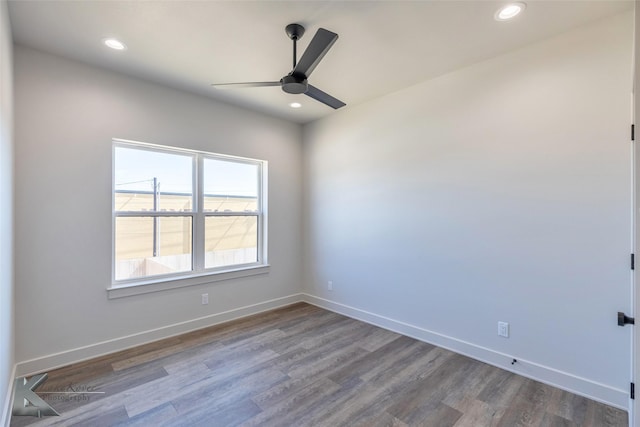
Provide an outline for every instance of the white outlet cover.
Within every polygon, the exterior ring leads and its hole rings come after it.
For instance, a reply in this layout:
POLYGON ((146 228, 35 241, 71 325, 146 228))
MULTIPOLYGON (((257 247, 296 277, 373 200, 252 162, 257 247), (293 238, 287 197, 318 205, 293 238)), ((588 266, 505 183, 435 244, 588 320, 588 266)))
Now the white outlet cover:
POLYGON ((509 336, 509 323, 505 322, 498 322, 498 335, 503 337, 508 338, 509 336))

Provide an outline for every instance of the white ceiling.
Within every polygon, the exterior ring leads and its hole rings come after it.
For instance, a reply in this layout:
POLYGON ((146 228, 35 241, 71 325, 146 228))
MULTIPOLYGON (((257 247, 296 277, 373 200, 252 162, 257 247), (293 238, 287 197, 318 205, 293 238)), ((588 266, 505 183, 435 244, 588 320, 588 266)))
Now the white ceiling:
POLYGON ((509 22, 497 22, 493 13, 507 1, 479 0, 405 1, 100 1, 39 1, 9 0, 10 19, 15 42, 92 64, 134 75, 304 124, 335 111, 303 95, 290 95, 275 87, 228 90, 213 90, 211 83, 278 80, 292 69, 292 43, 285 34, 284 27, 293 22, 304 25, 307 31, 297 47, 299 57, 319 27, 338 33, 340 37, 309 78, 310 83, 347 103, 347 107, 399 90, 450 71, 579 26, 633 8, 633 1, 528 0, 526 12, 509 22), (129 47, 124 53, 111 50, 100 44, 105 37, 117 37, 129 47), (302 109, 294 110, 287 105, 294 100, 303 103, 302 109))

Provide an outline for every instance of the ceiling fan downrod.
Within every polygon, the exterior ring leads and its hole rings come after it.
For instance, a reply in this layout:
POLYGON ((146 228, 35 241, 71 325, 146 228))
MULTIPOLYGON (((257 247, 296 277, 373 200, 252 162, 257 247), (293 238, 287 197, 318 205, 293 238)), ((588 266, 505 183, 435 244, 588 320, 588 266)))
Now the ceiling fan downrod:
POLYGON ((297 64, 297 40, 303 36, 305 29, 302 25, 294 23, 295 24, 290 24, 285 27, 285 31, 288 36, 293 42, 293 69, 297 64))

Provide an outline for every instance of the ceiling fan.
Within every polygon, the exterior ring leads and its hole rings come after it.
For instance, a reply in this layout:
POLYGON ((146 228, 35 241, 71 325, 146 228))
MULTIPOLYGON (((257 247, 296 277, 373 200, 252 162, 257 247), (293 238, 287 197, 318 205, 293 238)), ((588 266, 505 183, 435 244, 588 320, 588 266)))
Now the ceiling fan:
POLYGON ((256 82, 232 83, 212 84, 216 89, 280 86, 283 91, 292 94, 304 94, 335 109, 345 106, 346 104, 323 91, 308 83, 308 79, 315 68, 338 38, 337 34, 322 28, 318 30, 300 59, 300 61, 297 61, 297 41, 303 36, 305 29, 302 25, 293 23, 286 26, 285 31, 289 37, 293 42, 293 68, 291 72, 278 81, 256 82))

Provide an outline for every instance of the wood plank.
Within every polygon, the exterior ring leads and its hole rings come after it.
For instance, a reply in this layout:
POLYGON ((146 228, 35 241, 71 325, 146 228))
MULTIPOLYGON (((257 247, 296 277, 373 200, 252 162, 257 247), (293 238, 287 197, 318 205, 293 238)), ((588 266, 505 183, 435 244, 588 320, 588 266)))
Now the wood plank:
POLYGON ((478 399, 496 408, 505 408, 509 407, 512 401, 518 396, 518 392, 526 380, 525 378, 514 374, 504 370, 499 369, 497 373, 489 378, 482 387, 477 396, 478 399))
POLYGON ((433 410, 425 413, 421 413, 413 422, 407 425, 418 425, 428 427, 430 426, 435 427, 451 427, 455 426, 462 415, 462 412, 456 410, 443 403, 439 403, 433 410))
POLYGON ((374 418, 381 410, 392 413, 387 408, 398 401, 405 390, 441 366, 453 353, 436 347, 425 353, 414 358, 407 363, 403 363, 399 367, 393 366, 383 372, 379 372, 371 378, 363 382, 363 378, 358 378, 359 382, 353 382, 349 388, 344 383, 345 392, 337 394, 338 400, 334 403, 328 404, 324 415, 326 419, 322 420, 330 425, 339 425, 347 420, 351 423, 361 423, 374 418))
POLYGON ((386 412, 385 412, 372 419, 366 420, 360 423, 354 424, 353 427, 409 427, 407 424, 399 420, 393 416, 386 412))
MULTIPOLYGON (((454 387, 450 389, 447 395, 443 400, 444 403, 453 408, 466 413, 467 406, 471 404, 475 405, 477 401, 477 397, 484 388, 487 383, 497 377, 503 370, 484 363, 478 363, 475 368, 454 387)), ((492 406, 485 403, 488 408, 492 406)))
POLYGON ((462 415, 455 424, 455 427, 469 427, 488 426, 486 427, 496 426, 506 410, 501 408, 496 408, 484 402, 474 399, 470 399, 461 404, 458 408, 462 413, 462 415))
POLYGON ((141 427, 158 426, 170 419, 175 419, 178 414, 170 403, 165 403, 150 410, 137 415, 115 425, 117 427, 141 427))
POLYGON ((518 392, 517 398, 513 400, 511 404, 501 419, 498 425, 506 427, 535 426, 539 426, 546 414, 546 407, 550 402, 552 388, 534 380, 526 379, 518 392))
POLYGON ((295 393, 288 393, 284 398, 279 400, 277 405, 262 406, 263 411, 253 417, 241 425, 245 427, 272 425, 292 426, 296 425, 301 415, 314 409, 322 407, 324 401, 340 389, 340 386, 328 379, 324 378, 309 383, 304 387, 296 390, 295 393))
POLYGON ((357 377, 362 377, 365 381, 370 379, 374 376, 393 369, 400 369, 410 361, 430 350, 435 347, 420 343, 410 338, 402 336, 357 360, 345 365, 333 373, 329 374, 329 378, 340 384, 348 382, 357 377))
POLYGON ((554 414, 546 412, 539 426, 540 427, 576 427, 580 425, 573 422, 567 419, 554 414))
POLYGON ((219 381, 213 376, 204 377, 181 390, 171 396, 167 396, 179 414, 196 411, 203 407, 216 408, 230 404, 235 401, 250 399, 252 395, 260 393, 289 378, 283 372, 272 369, 255 369, 249 371, 245 371, 239 376, 235 376, 224 381, 219 381))
POLYGON ((169 402, 171 397, 175 396, 193 389, 197 389, 199 385, 193 385, 201 378, 210 375, 211 371, 203 364, 194 364, 188 369, 181 371, 175 372, 167 377, 161 378, 136 387, 127 389, 129 397, 124 403, 130 417, 133 417, 169 402))
POLYGON ((239 425, 246 420, 260 413, 260 410, 254 402, 249 399, 227 401, 223 404, 210 407, 207 401, 203 401, 201 405, 193 405, 190 410, 182 413, 175 417, 164 422, 161 425, 192 427, 210 427, 235 426, 239 425))
POLYGON ((359 343, 360 347, 370 352, 374 352, 382 347, 399 338, 403 336, 399 334, 394 332, 379 328, 374 328, 373 333, 368 336, 363 338, 359 343))
MULTIPOLYGON (((428 418, 430 412, 435 411, 442 405, 442 401, 453 387, 472 372, 480 363, 464 356, 455 354, 444 363, 422 378, 409 384, 394 396, 396 403, 387 408, 388 412, 407 424, 415 424, 428 418)), ((455 411, 458 415, 457 420, 462 413, 455 411)))
POLYGON ((550 404, 546 410, 549 413, 574 422, 579 425, 584 423, 586 417, 590 399, 559 389, 552 390, 552 395, 550 404))

